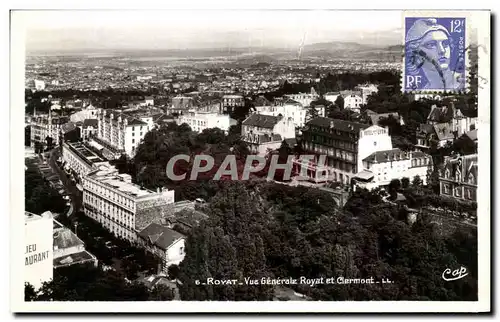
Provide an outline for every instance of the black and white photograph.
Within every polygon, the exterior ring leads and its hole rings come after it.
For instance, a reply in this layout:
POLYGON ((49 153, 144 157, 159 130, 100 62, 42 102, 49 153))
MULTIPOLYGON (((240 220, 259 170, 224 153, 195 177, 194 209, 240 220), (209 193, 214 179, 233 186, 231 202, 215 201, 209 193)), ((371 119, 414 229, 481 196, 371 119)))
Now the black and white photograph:
POLYGON ((490 270, 490 125, 490 20, 489 10, 180 10, 11 10, 10 156, 11 204, 11 310, 18 312, 426 312, 490 312, 490 270))

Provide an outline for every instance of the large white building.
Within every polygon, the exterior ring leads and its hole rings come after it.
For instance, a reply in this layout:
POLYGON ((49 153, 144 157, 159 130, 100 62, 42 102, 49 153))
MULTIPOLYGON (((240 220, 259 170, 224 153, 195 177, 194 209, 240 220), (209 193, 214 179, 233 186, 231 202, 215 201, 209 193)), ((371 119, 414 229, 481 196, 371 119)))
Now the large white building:
POLYGON ((31 132, 30 137, 31 141, 31 145, 33 148, 36 143, 46 144, 46 139, 47 137, 51 138, 54 146, 58 146, 60 138, 62 126, 69 121, 69 117, 52 117, 52 113, 48 113, 50 114, 44 115, 34 116, 31 120, 31 132))
MULTIPOLYGON (((287 100, 278 104, 270 106, 258 106, 254 107, 256 113, 264 115, 277 116, 281 115, 285 118, 291 118, 296 127, 300 128, 304 126, 306 122, 307 114, 309 107, 305 107, 297 101, 287 100)), ((318 116, 323 117, 325 116, 325 110, 324 106, 315 106, 318 112, 318 116)))
POLYGON ((189 125, 193 131, 197 132, 201 132, 206 129, 217 128, 222 130, 227 133, 230 127, 234 123, 229 115, 210 112, 201 112, 191 111, 179 116, 177 123, 179 125, 185 123, 189 125))
MULTIPOLYGON (((307 123, 303 131, 302 143, 305 154, 314 154, 317 158, 308 165, 307 176, 310 180, 317 182, 324 181, 330 181, 339 182, 345 184, 350 184, 352 179, 363 167, 362 160, 377 151, 388 150, 392 149, 392 142, 387 128, 383 128, 379 126, 369 126, 364 124, 328 118, 317 118, 307 123), (325 159, 323 164, 320 163, 322 154, 325 159)), ((297 161, 297 166, 301 169, 301 161, 297 161)))
POLYGON ((109 163, 91 150, 91 149, 84 144, 80 142, 64 142, 62 145, 62 155, 63 165, 66 170, 72 170, 81 178, 88 173, 96 169, 101 165, 109 165, 109 163))
POLYGON ((347 91, 335 92, 329 92, 324 95, 325 99, 333 103, 334 103, 340 95, 344 101, 344 109, 349 109, 355 112, 360 112, 361 105, 363 104, 363 95, 361 91, 353 91, 345 90, 347 91))
POLYGON ((118 158, 124 153, 131 157, 135 155, 138 146, 148 131, 154 127, 152 117, 139 117, 139 119, 129 115, 118 113, 113 111, 109 112, 105 110, 99 110, 97 115, 98 117, 98 124, 97 135, 92 139, 102 146, 104 150, 103 153, 110 159, 118 158))
POLYGON ((24 280, 32 285, 36 289, 40 288, 44 282, 50 281, 53 277, 53 220, 52 215, 49 211, 41 215, 25 212, 25 259, 24 280))
POLYGON ((305 107, 309 106, 312 102, 318 99, 319 99, 319 95, 312 88, 311 93, 307 93, 289 94, 283 95, 287 98, 296 101, 305 107))
POLYGON ((115 167, 99 166, 97 169, 83 177, 83 205, 85 214, 89 217, 100 223, 105 228, 118 237, 123 238, 135 243, 137 240, 137 233, 163 214, 165 209, 174 203, 174 190, 152 191, 144 188, 131 182, 131 177, 127 174, 119 174, 115 167))
POLYGON ((138 233, 138 243, 152 253, 161 259, 161 272, 168 275, 168 267, 172 265, 179 265, 184 260, 185 254, 185 236, 166 226, 156 223, 152 223, 138 233))
POLYGON ((380 187, 388 186, 392 180, 407 178, 411 181, 417 176, 421 179, 424 185, 427 184, 427 174, 430 166, 432 168, 432 156, 419 151, 413 152, 406 152, 396 148, 394 149, 386 150, 374 152, 362 160, 363 166, 362 170, 354 177, 355 187, 365 188, 371 190, 380 187))
POLYGON ((241 133, 242 139, 248 146, 251 152, 261 155, 265 155, 270 151, 278 149, 281 145, 284 139, 291 138, 295 138, 295 125, 293 119, 280 116, 274 116, 258 114, 252 114, 242 122, 242 128, 241 133))
POLYGON ((91 105, 88 105, 88 106, 81 110, 70 115, 70 120, 75 123, 79 122, 83 122, 87 119, 95 119, 97 120, 98 109, 91 105))
POLYGON ((364 84, 366 85, 361 85, 357 86, 357 88, 360 92, 361 91, 362 100, 362 104, 367 104, 368 98, 369 96, 373 94, 378 93, 378 86, 373 84, 364 84))

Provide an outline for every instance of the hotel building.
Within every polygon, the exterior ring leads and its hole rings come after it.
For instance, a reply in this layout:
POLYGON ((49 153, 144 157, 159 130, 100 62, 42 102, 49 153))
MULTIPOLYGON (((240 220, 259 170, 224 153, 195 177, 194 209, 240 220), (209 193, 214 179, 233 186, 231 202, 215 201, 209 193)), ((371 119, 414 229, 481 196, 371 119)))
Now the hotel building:
POLYGON ((129 115, 113 111, 109 112, 105 110, 99 110, 97 115, 98 125, 97 134, 91 139, 103 147, 103 154, 109 159, 117 159, 124 153, 131 157, 135 155, 138 146, 147 132, 153 128, 152 117, 148 117, 139 119, 129 115))
POLYGON ((52 215, 49 211, 41 215, 25 212, 25 259, 24 280, 32 285, 36 289, 40 288, 44 282, 50 281, 53 277, 53 220, 52 215))
MULTIPOLYGON (((302 145, 305 154, 314 154, 317 158, 308 167, 308 178, 316 182, 321 181, 331 181, 340 182, 344 184, 350 184, 352 179, 363 167, 362 160, 374 152, 392 149, 392 142, 387 128, 383 128, 375 125, 371 126, 364 124, 335 119, 319 117, 308 122, 303 130, 302 145), (326 156, 325 164, 318 164, 320 154, 326 156)), ((297 166, 301 166, 301 161, 297 161, 297 166)))
POLYGON ((131 182, 131 176, 127 174, 119 174, 115 167, 102 166, 83 177, 83 205, 85 214, 99 223, 116 236, 130 241, 135 243, 137 240, 137 233, 157 218, 162 217, 168 205, 174 204, 174 190, 164 190, 155 192, 144 188, 131 182))
MULTIPOLYGON (((277 101, 276 105, 268 106, 257 106, 253 109, 255 109, 256 113, 264 115, 277 116, 281 115, 285 118, 291 118, 296 128, 300 128, 304 126, 306 122, 307 113, 308 109, 298 102, 289 99, 284 101, 277 101)), ((317 111, 319 116, 324 117, 325 115, 325 110, 324 106, 316 106, 317 111)))

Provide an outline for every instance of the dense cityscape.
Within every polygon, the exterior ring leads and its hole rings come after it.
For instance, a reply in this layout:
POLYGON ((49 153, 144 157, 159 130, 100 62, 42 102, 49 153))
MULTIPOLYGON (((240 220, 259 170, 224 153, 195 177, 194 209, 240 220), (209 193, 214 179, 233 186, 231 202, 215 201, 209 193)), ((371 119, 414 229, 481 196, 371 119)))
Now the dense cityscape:
POLYGON ((470 74, 470 90, 464 93, 407 93, 401 91, 401 48, 395 46, 359 57, 340 57, 322 51, 310 55, 301 49, 292 55, 253 54, 243 51, 199 53, 197 57, 180 52, 166 53, 77 54, 28 56, 26 61, 25 104, 25 212, 26 234, 37 230, 36 238, 27 240, 25 270, 31 270, 25 289, 25 301, 146 301, 193 300, 236 301, 255 300, 294 301, 391 300, 476 301, 478 297, 477 236, 478 138, 477 75, 472 67, 470 74), (457 283, 446 283, 441 274, 445 267, 466 267, 469 274, 457 283), (248 156, 261 156, 267 161, 246 180, 240 179, 248 165, 248 156), (180 154, 191 158, 175 162, 173 172, 186 178, 174 181, 166 172, 169 161, 180 154), (214 161, 213 168, 200 171, 199 155, 210 156, 214 161), (228 155, 235 157, 236 178, 226 172, 228 155), (270 173, 276 162, 289 166, 270 173), (303 155, 314 156, 304 163, 303 155))

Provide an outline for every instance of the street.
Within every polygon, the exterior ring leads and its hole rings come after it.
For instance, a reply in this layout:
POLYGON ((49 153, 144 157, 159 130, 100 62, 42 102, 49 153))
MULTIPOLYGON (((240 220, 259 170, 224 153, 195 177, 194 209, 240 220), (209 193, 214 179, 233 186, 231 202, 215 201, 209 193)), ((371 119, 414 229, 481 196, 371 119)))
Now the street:
POLYGON ((59 148, 55 148, 50 152, 50 156, 48 164, 57 175, 58 175, 71 199, 72 209, 71 213, 68 213, 68 217, 73 215, 81 209, 82 199, 82 193, 76 188, 76 184, 72 182, 64 171, 64 170, 59 167, 56 161, 60 157, 60 152, 59 148))

